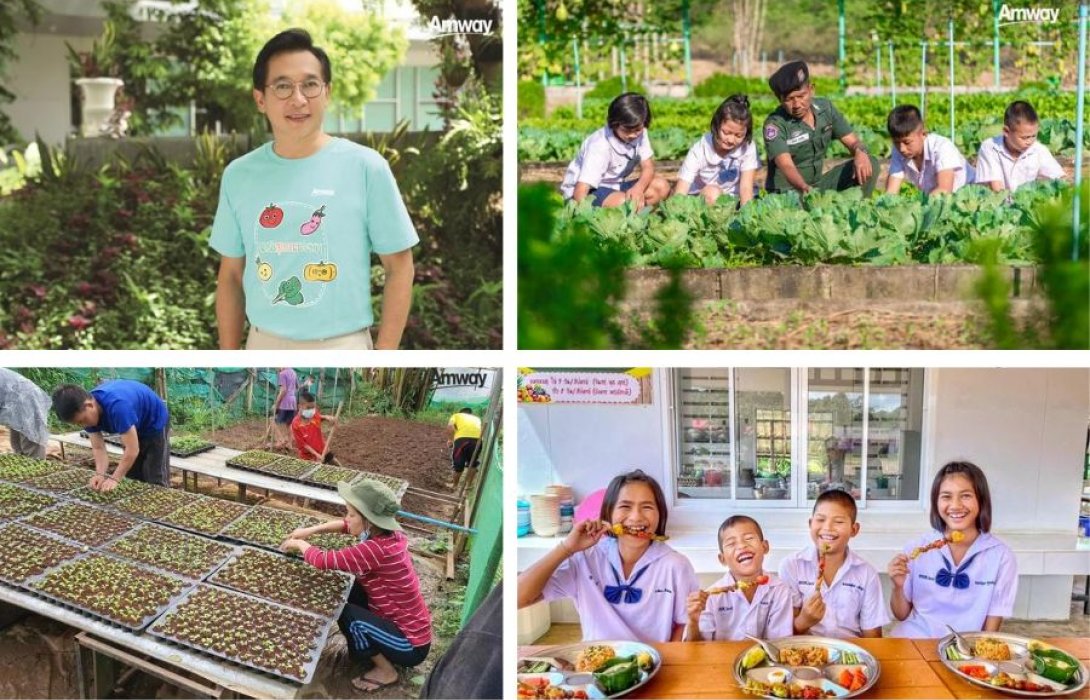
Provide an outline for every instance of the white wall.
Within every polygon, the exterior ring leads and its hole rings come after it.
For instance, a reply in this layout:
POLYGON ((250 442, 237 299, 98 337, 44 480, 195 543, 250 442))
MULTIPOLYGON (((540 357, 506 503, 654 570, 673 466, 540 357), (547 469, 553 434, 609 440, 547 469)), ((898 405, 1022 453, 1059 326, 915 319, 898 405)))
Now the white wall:
POLYGON ((653 389, 653 404, 617 406, 601 405, 525 405, 518 408, 518 489, 520 495, 544 492, 545 485, 563 483, 573 486, 577 503, 590 492, 605 487, 613 476, 639 467, 661 481, 664 477, 662 414, 657 381, 653 389))
POLYGON ((15 127, 27 141, 33 140, 37 131, 49 145, 61 144, 71 129, 70 81, 65 41, 69 42, 78 50, 90 49, 92 38, 53 35, 19 33, 15 42, 16 58, 7 68, 7 86, 15 95, 15 101, 5 106, 6 113, 10 116, 15 127))
POLYGON ((935 371, 935 413, 932 460, 926 471, 932 474, 947 461, 966 458, 986 470, 993 503, 993 527, 1000 530, 1072 532, 1079 508, 1087 422, 1090 417, 1090 369, 1033 369, 944 369, 935 371))

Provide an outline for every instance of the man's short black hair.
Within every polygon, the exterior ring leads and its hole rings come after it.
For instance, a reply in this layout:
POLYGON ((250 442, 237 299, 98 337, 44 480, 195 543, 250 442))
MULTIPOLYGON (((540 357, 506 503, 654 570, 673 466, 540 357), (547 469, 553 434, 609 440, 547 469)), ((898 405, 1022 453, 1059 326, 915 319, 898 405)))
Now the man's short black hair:
POLYGON ((1038 123, 1038 116, 1032 105, 1026 101, 1019 100, 1011 103, 1005 111, 1004 118, 1005 127, 1012 128, 1016 127, 1020 123, 1024 123, 1034 124, 1038 123))
POLYGON ((473 415, 473 409, 470 407, 464 407, 458 412, 465 414, 473 415))
POLYGON ((646 98, 638 93, 630 92, 618 96, 609 104, 607 116, 607 123, 610 128, 624 127, 630 129, 641 127, 650 128, 652 121, 652 114, 650 106, 646 98))
POLYGON ((802 88, 809 84, 809 70, 807 64, 803 61, 793 61, 785 64, 776 70, 768 80, 770 88, 777 98, 781 100, 789 94, 802 88))
POLYGON ((328 55, 322 48, 315 46, 309 32, 300 28, 292 28, 283 31, 271 38, 262 48, 256 58, 253 70, 253 86, 255 90, 264 91, 268 81, 268 64, 273 56, 283 53, 305 51, 311 52, 319 61, 322 67, 322 78, 327 84, 332 82, 331 65, 328 55))
POLYGON ((299 395, 299 401, 306 403, 313 403, 317 400, 314 394, 308 391, 302 391, 299 395))
POLYGON ((899 105, 892 110, 887 120, 887 129, 890 136, 895 139, 907 137, 923 126, 923 120, 918 108, 913 105, 899 105))
POLYGON ((59 419, 66 423, 72 423, 74 418, 83 408, 86 401, 92 397, 82 386, 67 384, 56 388, 52 395, 52 406, 59 419))

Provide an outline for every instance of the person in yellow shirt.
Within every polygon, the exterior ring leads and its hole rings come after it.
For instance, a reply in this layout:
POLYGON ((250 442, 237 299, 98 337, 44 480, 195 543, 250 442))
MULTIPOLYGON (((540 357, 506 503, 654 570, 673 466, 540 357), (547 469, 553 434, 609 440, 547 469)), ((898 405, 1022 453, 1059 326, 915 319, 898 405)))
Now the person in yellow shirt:
POLYGON ((478 446, 481 433, 481 419, 474 414, 472 408, 464 407, 459 412, 452 415, 448 423, 448 438, 447 445, 452 448, 451 456, 454 473, 452 489, 457 489, 462 473, 467 468, 477 468, 479 459, 479 450, 478 446))

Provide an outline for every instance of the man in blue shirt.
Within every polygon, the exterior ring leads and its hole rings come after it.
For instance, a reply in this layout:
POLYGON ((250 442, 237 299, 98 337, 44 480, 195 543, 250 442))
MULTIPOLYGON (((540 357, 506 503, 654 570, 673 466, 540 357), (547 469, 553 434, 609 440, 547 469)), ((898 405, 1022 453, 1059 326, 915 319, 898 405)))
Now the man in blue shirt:
POLYGON ((52 397, 53 409, 62 421, 79 425, 89 434, 95 463, 95 474, 88 485, 95 491, 110 492, 126 477, 152 484, 169 486, 169 413, 165 402, 146 385, 132 380, 114 380, 103 383, 89 392, 76 385, 63 385, 55 390, 52 397), (115 433, 120 436, 124 450, 119 463, 111 475, 108 471, 110 465, 102 432, 115 433))

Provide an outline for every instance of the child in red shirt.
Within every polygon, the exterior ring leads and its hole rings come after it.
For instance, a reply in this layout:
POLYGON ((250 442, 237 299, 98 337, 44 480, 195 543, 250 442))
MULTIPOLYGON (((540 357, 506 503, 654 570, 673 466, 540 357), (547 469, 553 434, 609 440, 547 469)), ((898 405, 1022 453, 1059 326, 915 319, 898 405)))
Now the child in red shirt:
MULTIPOLYGON (((292 421, 291 426, 291 434, 300 458, 305 460, 320 461, 326 444, 321 427, 323 421, 336 422, 336 417, 322 416, 317 408, 314 395, 305 391, 299 394, 299 410, 292 421)), ((325 456, 324 464, 340 464, 334 457, 333 452, 328 452, 325 456)))

